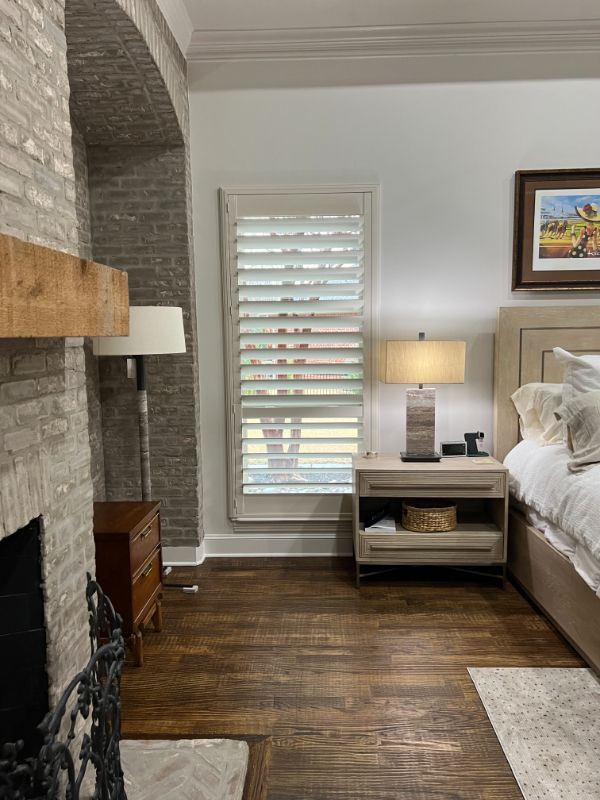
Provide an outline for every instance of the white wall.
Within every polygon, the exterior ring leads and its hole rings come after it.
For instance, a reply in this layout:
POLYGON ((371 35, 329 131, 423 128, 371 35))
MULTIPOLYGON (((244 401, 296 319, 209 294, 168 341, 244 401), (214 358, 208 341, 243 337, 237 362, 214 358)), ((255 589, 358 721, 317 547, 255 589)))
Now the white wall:
MULTIPOLYGON (((597 162, 589 146, 600 123, 600 80, 441 84, 367 87, 191 92, 192 156, 199 323, 205 522, 208 537, 230 531, 226 508, 226 453, 217 198, 218 186, 300 183, 379 183, 382 188, 381 241, 381 337, 411 338, 424 329, 429 337, 465 339, 468 343, 466 384, 438 388, 438 440, 460 438, 465 431, 480 429, 490 436, 492 423, 492 352, 496 310, 500 305, 598 302, 599 295, 563 294, 559 295, 511 294, 513 178, 516 169, 591 167, 597 162)), ((404 386, 381 386, 381 450, 396 451, 403 445, 404 386)))

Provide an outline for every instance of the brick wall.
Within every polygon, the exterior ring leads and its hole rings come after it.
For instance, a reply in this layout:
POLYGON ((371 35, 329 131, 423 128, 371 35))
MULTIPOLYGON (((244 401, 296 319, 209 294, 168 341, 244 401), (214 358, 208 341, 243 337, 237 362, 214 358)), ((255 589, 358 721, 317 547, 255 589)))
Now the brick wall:
POLYGON ((76 124, 71 119, 72 135, 71 139, 74 173, 74 200, 76 216, 76 225, 78 248, 78 252, 83 258, 92 259, 91 222, 90 217, 88 179, 87 150, 84 138, 76 124))
MULTIPOLYGON (((192 268, 190 256, 186 183, 186 153, 184 146, 89 147, 90 198, 94 255, 97 259, 128 271, 131 303, 135 305, 177 305, 183 308, 187 353, 147 358, 150 429, 150 447, 153 493, 162 503, 162 517, 165 543, 171 546, 198 544, 198 532, 200 528, 198 438, 196 433, 198 380, 193 329, 194 314, 192 268)), ((138 498, 140 494, 139 459, 135 389, 135 382, 127 380, 122 359, 100 359, 105 457, 106 489, 108 499, 138 498)))
POLYGON ((4 0, 0 6, 0 185, 0 230, 46 245, 77 252, 77 240, 74 201, 74 178, 71 147, 71 133, 68 103, 69 87, 65 60, 64 3, 57 0, 27 0, 4 0))
MULTIPOLYGON (((71 89, 71 109, 87 145, 115 143, 133 144, 182 141, 182 134, 177 114, 157 63, 168 61, 173 73, 178 67, 169 56, 170 52, 163 32, 154 26, 146 32, 152 35, 146 39, 128 13, 130 3, 125 0, 68 0, 66 7, 66 28, 69 47, 69 77, 71 89)), ((153 0, 142 0, 140 7, 134 4, 139 19, 152 20, 153 10, 160 15, 153 0)), ((187 108, 187 90, 184 71, 180 102, 187 108)))
MULTIPOLYGON (((91 339, 86 339, 84 343, 85 354, 89 441, 91 453, 91 468, 94 496, 94 500, 106 500, 103 445, 99 366, 98 359, 93 356, 91 339)), ((72 119, 72 142, 75 188, 75 202, 78 251, 83 258, 92 259, 92 241, 89 199, 87 153, 87 147, 80 131, 72 119)))
MULTIPOLYGON (((183 306, 188 350, 187 354, 148 359, 152 482, 155 497, 162 501, 164 542, 168 545, 196 546, 202 537, 198 382, 197 365, 194 272, 191 239, 188 107, 185 61, 153 0, 69 0, 66 13, 72 114, 84 138, 88 156, 92 230, 92 255, 97 260, 128 271, 131 303, 183 306)), ((102 427, 107 499, 124 499, 140 497, 135 384, 126 378, 123 361, 105 358, 101 366, 102 427)), ((90 407, 94 406, 90 387, 90 407)))
MULTIPOLYGON (((89 651, 85 583, 85 570, 93 571, 92 502, 84 365, 85 359, 81 340, 0 340, 0 537, 11 534, 37 516, 43 514, 45 530, 42 542, 45 606, 48 631, 48 666, 51 702, 55 701, 74 671, 86 661, 89 651)), ((1 0, 0 5, 0 231, 70 252, 78 253, 74 176, 69 113, 63 3, 53 0, 1 0)))
MULTIPOLYGON (((94 500, 106 500, 104 468, 104 459, 99 369, 98 359, 93 356, 91 338, 84 341, 87 400, 88 410, 88 425, 94 500)), ((79 255, 87 259, 92 259, 92 244, 88 181, 87 148, 82 134, 72 120, 72 142, 75 188, 75 199, 76 221, 79 255)))
POLYGON ((42 538, 43 571, 48 650, 47 664, 51 703, 56 702, 66 684, 89 657, 88 619, 85 598, 86 571, 94 572, 94 546, 92 532, 92 489, 87 423, 87 399, 85 385, 85 358, 81 340, 48 339, 44 340, 0 340, 0 538, 13 533, 39 515, 43 515, 45 532, 42 538))
MULTIPOLYGON (((67 0, 70 76, 67 72, 64 0, 0 0, 0 231, 88 257, 117 262, 132 243, 127 265, 131 272, 134 302, 184 306, 189 353, 185 355, 149 360, 149 378, 154 488, 156 496, 163 500, 166 544, 197 544, 201 530, 198 391, 195 343, 194 282, 190 234, 187 92, 184 61, 152 0, 67 0), (119 208, 135 208, 135 242, 131 242, 132 226, 101 211, 102 187, 96 184, 98 251, 91 235, 86 177, 88 155, 98 145, 97 155, 113 159, 112 166, 132 168, 131 178, 151 183, 122 185, 121 190, 134 193, 131 201, 122 196, 119 208), (143 141, 159 148, 145 165, 134 163, 137 146, 143 141), (72 131, 71 117, 79 123, 72 131)), ((110 497, 134 496, 137 438, 133 384, 122 375, 120 362, 107 363, 103 437, 97 362, 81 342, 49 341, 5 341, 0 344, 0 535, 9 535, 39 513, 45 519, 44 560, 49 628, 49 668, 52 700, 87 655, 87 617, 82 602, 86 569, 93 571, 92 492, 100 499, 105 494, 103 462, 109 465, 110 497)))
POLYGON ((115 0, 136 25, 149 49, 162 78, 163 84, 167 91, 184 137, 188 137, 189 127, 189 115, 187 73, 187 65, 183 55, 155 0, 115 0))

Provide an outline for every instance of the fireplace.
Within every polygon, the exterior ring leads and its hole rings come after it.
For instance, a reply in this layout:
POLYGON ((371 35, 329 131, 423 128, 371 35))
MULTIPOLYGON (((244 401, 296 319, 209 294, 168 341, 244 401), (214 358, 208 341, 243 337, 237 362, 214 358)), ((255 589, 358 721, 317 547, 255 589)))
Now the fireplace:
MULTIPOLYGON (((29 732, 28 754, 23 747, 23 741, 0 741, 0 798, 7 800, 34 800, 66 798, 70 800, 82 800, 93 797, 99 800, 127 800, 120 758, 120 679, 125 653, 120 619, 109 600, 88 573, 83 605, 89 614, 89 659, 83 669, 75 671, 54 708, 38 720, 41 746, 34 748, 35 737, 29 732)), ((16 571, 21 572, 21 563, 36 562, 34 540, 40 539, 36 521, 16 536, 9 537, 16 550, 16 571)), ((21 574, 36 573, 39 582, 40 571, 26 567, 21 574)), ((10 662, 10 653, 2 650, 2 658, 10 662)), ((25 662, 28 666, 33 649, 26 653, 25 662)), ((25 715, 33 719, 33 708, 28 708, 25 715)), ((29 616, 36 621, 40 618, 36 612, 29 616)), ((22 723, 12 723, 14 731, 22 723)), ((6 553, 2 548, 0 558, 6 553)))
POLYGON ((37 727, 49 710, 48 679, 46 668, 46 640, 42 578, 41 549, 42 518, 39 517, 12 535, 0 540, 0 660, 0 742, 24 740, 24 754, 31 755, 39 749, 41 742, 37 727))

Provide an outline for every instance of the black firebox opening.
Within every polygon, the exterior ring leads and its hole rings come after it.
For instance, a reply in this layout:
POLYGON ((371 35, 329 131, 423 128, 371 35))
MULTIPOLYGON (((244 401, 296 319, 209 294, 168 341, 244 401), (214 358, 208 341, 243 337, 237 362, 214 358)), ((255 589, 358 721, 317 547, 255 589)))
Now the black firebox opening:
POLYGON ((42 517, 32 521, 25 527, 0 541, 0 744, 22 740, 25 744, 24 755, 34 755, 42 743, 36 729, 49 709, 46 664, 46 642, 41 561, 41 533, 42 517))

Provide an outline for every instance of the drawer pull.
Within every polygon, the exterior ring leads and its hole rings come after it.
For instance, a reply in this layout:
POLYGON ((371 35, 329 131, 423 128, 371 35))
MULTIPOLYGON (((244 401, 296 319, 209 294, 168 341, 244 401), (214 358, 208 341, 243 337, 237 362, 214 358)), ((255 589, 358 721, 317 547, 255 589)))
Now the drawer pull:
MULTIPOLYGON (((475 550, 487 551, 491 548, 487 545, 482 545, 467 547, 468 548, 449 545, 436 545, 435 549, 438 551, 461 552, 471 552, 475 550)), ((411 550, 415 549, 420 550, 425 548, 413 547, 403 547, 400 545, 389 545, 381 544, 383 545, 370 544, 368 548, 372 551, 386 551, 411 550)))
POLYGON ((151 533, 152 529, 152 524, 150 524, 140 535, 140 539, 142 540, 146 539, 149 534, 151 533))
POLYGON ((151 562, 145 569, 141 574, 141 577, 144 578, 148 577, 152 571, 153 567, 153 563, 151 562))
MULTIPOLYGON (((479 489, 483 488, 488 489, 494 488, 495 484, 493 481, 485 482, 482 481, 462 487, 456 483, 451 483, 445 484, 440 482, 435 484, 435 489, 439 490, 439 494, 443 496, 443 490, 455 490, 463 488, 467 491, 473 489, 479 489)), ((400 487, 398 483, 387 484, 378 482, 371 484, 372 488, 376 488, 379 490, 395 490, 399 488, 407 488, 417 490, 424 488, 429 489, 432 487, 428 484, 407 484, 406 487, 400 487)))

